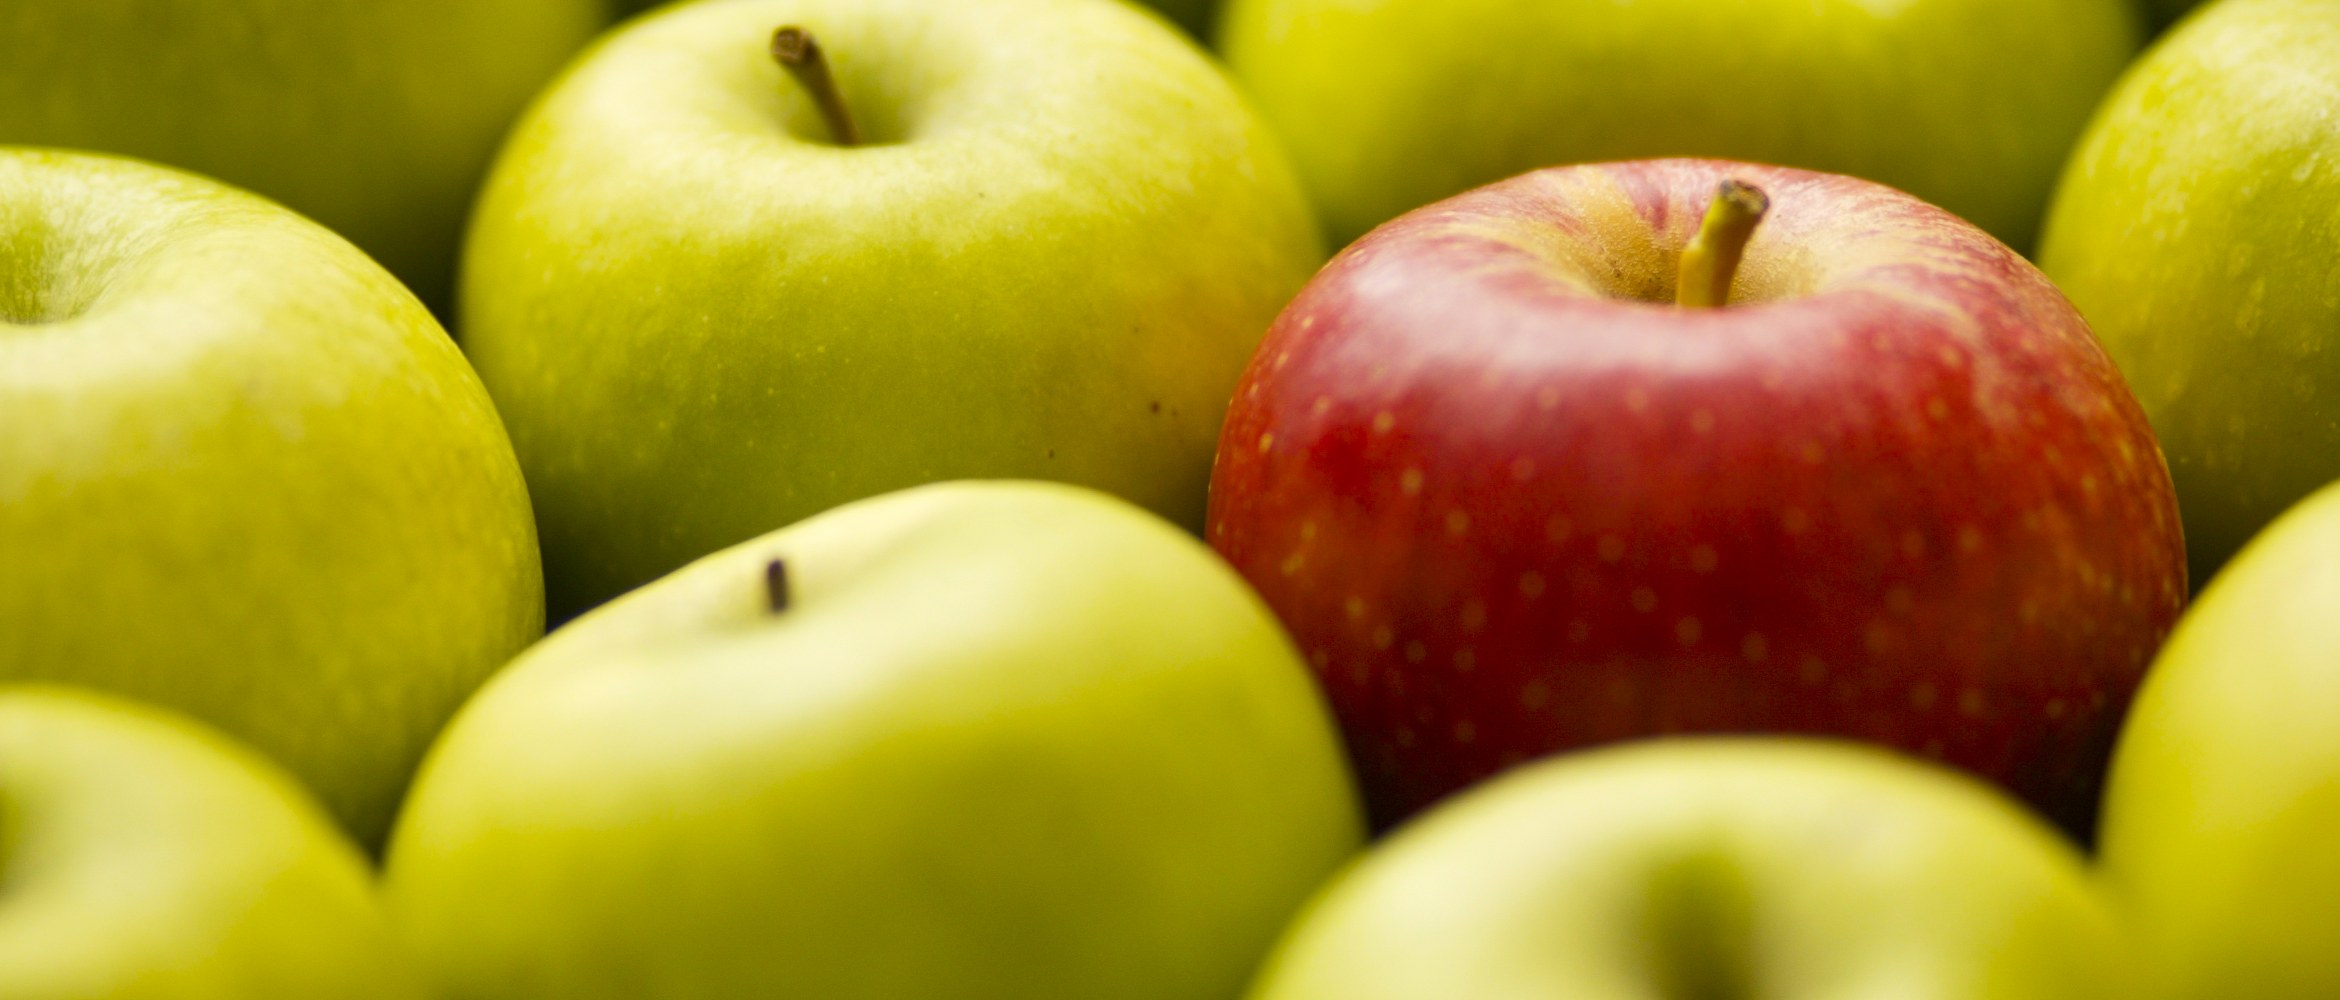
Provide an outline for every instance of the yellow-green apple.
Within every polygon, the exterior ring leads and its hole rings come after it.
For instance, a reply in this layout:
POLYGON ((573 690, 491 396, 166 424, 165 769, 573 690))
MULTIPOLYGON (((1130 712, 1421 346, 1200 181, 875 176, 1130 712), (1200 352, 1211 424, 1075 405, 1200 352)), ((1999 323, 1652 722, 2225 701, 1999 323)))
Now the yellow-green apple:
POLYGON ((2330 848, 2340 824, 2340 624, 2332 612, 2340 603, 2340 486, 2321 491, 2274 523, 2205 589, 2156 662, 2122 731, 2108 786, 2100 844, 2105 877, 2139 933, 2155 990, 2139 995, 2194 1000, 2236 997, 2289 1000, 2340 996, 2340 954, 2332 945, 2340 920, 2340 856, 2330 848))
MULTIPOLYGON (((1219 0, 1121 0, 1125 2, 1157 8, 1190 31, 1200 35, 1206 32, 1219 0)), ((619 12, 635 12, 659 5, 668 0, 614 0, 619 12)))
POLYGON ((469 241, 464 312, 468 347, 508 421, 537 503, 553 606, 564 615, 655 577, 698 556, 853 499, 944 478, 1018 476, 1095 485, 1199 530, 1212 448, 1229 391, 1264 327, 1322 259, 1313 221, 1274 140, 1205 56, 1150 14, 1099 0, 747 0, 669 7, 630 24, 567 74, 520 127, 491 177, 469 241), (782 26, 816 38, 836 88, 818 95, 777 66, 768 47, 782 26), (834 143, 822 106, 841 105, 867 141, 834 143))
POLYGON ((2331 353, 2340 310, 2340 132, 2340 0, 2239 0, 2219 3, 2176 29, 2141 60, 2106 103, 2066 171, 2042 240, 2041 265, 2082 310, 2130 381, 2167 450, 2183 511, 2194 580, 2203 581, 2274 516, 2340 474, 2340 370, 2331 353))
POLYGON ((278 200, 347 236, 439 308, 447 305, 464 216, 497 143, 527 100, 608 17, 601 0, 8 0, 0 5, 0 143, 100 150, 155 160, 209 175, 278 200))
POLYGON ((1282 941, 1251 1000, 1484 1000, 1775 997, 1894 998, 1898 1000, 2127 1000, 2138 995, 2119 918, 2091 880, 2077 851, 2020 808, 1976 783, 1872 749, 1818 742, 1739 738, 1667 741, 1566 757, 1508 776, 1403 829, 1329 886, 1282 941))
POLYGON ((1078 487, 1033 483, 947 483, 864 500, 702 560, 567 625, 491 681, 434 748, 394 838, 387 878, 394 913, 452 996, 507 999, 659 996, 671 1000, 779 996, 978 1000, 1215 1000, 1235 995, 1291 912, 1361 841, 1361 820, 1330 717, 1288 641, 1242 582, 1192 538, 1124 503, 1078 487))
POLYGON ((1212 488, 1209 538, 1263 594, 1308 654, 1342 721, 1377 818, 1385 823, 1488 773, 1543 752, 1653 732, 1776 730, 1850 735, 1942 759, 2002 782, 2074 829, 2085 829, 2121 709, 2186 596, 2177 507, 2147 422, 2078 314, 2033 267, 1976 228, 1900 192, 1844 176, 1711 161, 1665 159, 1534 172, 1409 214, 1342 252, 1275 322, 1231 409, 1212 488), (1750 242, 1709 244, 1762 210, 1761 191, 1771 202, 1750 242), (1744 269, 1713 268, 1722 251, 1744 252, 1744 269), (1760 190, 1716 198, 1730 178, 1760 190))
POLYGON ((320 1000, 422 1000, 427 992, 391 934, 363 857, 286 773, 209 729, 151 707, 67 689, 0 684, 0 901, 0 995, 12 1000, 320 1000))
POLYGON ((0 577, 0 680, 45 680, 85 685, 162 703, 218 726, 288 766, 363 840, 381 838, 409 774, 438 727, 482 678, 542 630, 542 590, 528 502, 517 464, 487 395, 445 333, 407 289, 346 241, 274 204, 197 177, 117 158, 0 147, 0 577))
POLYGON ((1965 217, 2020 249, 2028 247, 2062 160, 2097 102, 2140 43, 2139 16, 2128 0, 1477 0, 1233 0, 1221 16, 1220 44, 1232 68, 1284 139, 1333 237, 1342 243, 1407 210, 1534 167, 1688 154, 1778 163, 1861 176, 1902 188, 1965 217))

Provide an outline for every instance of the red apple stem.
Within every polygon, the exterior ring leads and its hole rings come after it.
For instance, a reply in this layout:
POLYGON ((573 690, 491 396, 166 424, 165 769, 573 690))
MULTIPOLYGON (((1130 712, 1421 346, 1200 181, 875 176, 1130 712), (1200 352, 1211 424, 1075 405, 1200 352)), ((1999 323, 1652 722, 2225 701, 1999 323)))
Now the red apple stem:
POLYGON ((862 137, 843 99, 823 50, 810 32, 799 26, 790 25, 776 29, 770 47, 772 56, 812 96, 834 140, 841 146, 852 147, 862 145, 862 137))
POLYGON ((765 574, 765 586, 768 610, 775 615, 788 611, 791 603, 791 593, 787 569, 784 560, 774 559, 767 564, 765 574))
POLYGON ((1725 305, 1749 240, 1769 207, 1769 199, 1760 189, 1735 179, 1723 180, 1703 219, 1699 232, 1685 249, 1680 261, 1676 303, 1683 307, 1706 308, 1725 305))

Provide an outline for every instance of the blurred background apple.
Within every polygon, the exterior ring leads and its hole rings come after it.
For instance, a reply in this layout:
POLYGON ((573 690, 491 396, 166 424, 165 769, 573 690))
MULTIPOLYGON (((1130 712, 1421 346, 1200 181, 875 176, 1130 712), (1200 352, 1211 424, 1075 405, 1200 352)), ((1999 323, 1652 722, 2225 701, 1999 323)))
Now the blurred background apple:
POLYGON ((491 154, 522 105, 607 18, 602 0, 8 0, 0 5, 0 144, 70 147, 126 154, 194 170, 282 202, 350 238, 443 312, 448 305, 461 226, 491 154))

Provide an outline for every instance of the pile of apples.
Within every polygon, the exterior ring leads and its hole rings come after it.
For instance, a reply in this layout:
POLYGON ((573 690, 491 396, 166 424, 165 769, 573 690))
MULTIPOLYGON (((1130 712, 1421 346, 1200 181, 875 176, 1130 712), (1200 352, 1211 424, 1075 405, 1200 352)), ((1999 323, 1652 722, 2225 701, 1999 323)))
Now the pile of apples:
POLYGON ((2340 492, 2340 206, 2340 0, 1893 0, 885 0, 93 0, 0 0, 0 839, 0 1000, 735 1000, 1527 1000, 1531 998, 2336 998, 2340 992, 2340 492))

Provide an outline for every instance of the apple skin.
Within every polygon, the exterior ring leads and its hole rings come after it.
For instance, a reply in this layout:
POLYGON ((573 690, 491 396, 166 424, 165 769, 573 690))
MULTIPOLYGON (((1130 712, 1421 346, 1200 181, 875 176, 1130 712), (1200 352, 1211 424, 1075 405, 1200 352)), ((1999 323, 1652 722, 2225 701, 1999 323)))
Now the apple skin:
POLYGON ((2177 509, 2146 421, 2074 310, 2034 268, 1972 226, 1899 192, 1848 177, 1713 161, 1669 160, 1563 168, 1530 174, 1406 215, 1342 252, 1275 322, 1231 408, 1212 487, 1209 538, 1278 611, 1330 694, 1378 821, 1385 824, 1500 768, 1541 753, 1657 732, 1777 730, 1857 736, 1944 760, 2001 782, 2073 829, 2085 831, 2119 714, 2186 594, 2177 509), (1750 181, 1772 197, 1727 309, 1674 307, 1675 263, 1722 178, 1750 181))
POLYGON ((2079 853, 2019 807, 1970 780, 1863 747, 1797 740, 1737 738, 1672 740, 1575 755, 1534 765, 1460 798, 1400 831, 1322 892, 1281 943, 1250 1000, 1378 1000, 1708 997, 1892 997, 1901 1000, 2126 1000, 2137 995, 2117 915, 2091 881, 2079 853))
MULTIPOLYGON (((1205 35, 1218 5, 1218 0, 1122 0, 1130 3, 1157 9, 1187 30, 1199 37, 1205 35)), ((620 13, 639 12, 659 5, 668 0, 614 0, 620 13)))
POLYGON ((993 477, 1048 479, 1097 486, 1199 531, 1211 455, 1228 394, 1267 323, 1324 258, 1313 220, 1277 146, 1234 89, 1193 45, 1144 12, 1093 0, 998 0, 978 5, 906 0, 745 0, 668 7, 622 29, 568 74, 522 124, 491 178, 468 246, 466 344, 510 426, 537 504, 555 613, 570 614, 714 550, 855 499, 934 480, 993 477), (803 24, 818 36, 872 145, 832 146, 808 96, 771 61, 765 44, 780 24, 803 24))
POLYGON ((1235 996, 1289 915, 1361 843, 1362 821, 1332 722, 1296 653, 1256 598, 1192 537, 1103 494, 1057 484, 949 483, 859 502, 708 558, 571 623, 499 675, 452 725, 419 778, 389 856, 387 886, 394 911, 452 997, 798 997, 1197 1000, 1235 996), (795 596, 785 613, 770 612, 763 583, 772 560, 783 559, 795 596))
POLYGON ((2185 514, 2193 578, 2205 582, 2245 541, 2291 505, 2340 475, 2340 368, 2331 363, 2332 337, 2340 322, 2340 215, 2340 135, 2331 125, 2340 78, 2340 6, 2328 0, 2235 0, 2208 8, 2164 37, 2110 96, 2064 174, 2043 241, 2040 266, 2071 296, 2128 377, 2164 445, 2185 514))
POLYGON ((428 994, 396 943, 363 858, 287 774, 205 727, 153 708, 71 689, 0 684, 0 884, 0 991, 11 1000, 316 1000, 423 1000, 428 994))
POLYGON ((2340 924, 2340 858, 2330 849, 2340 818, 2340 634, 2331 609, 2340 605, 2340 569, 2331 558, 2340 548, 2340 490, 2327 487, 2275 522, 2205 589, 2156 662, 2125 725, 2112 766, 2101 833, 2102 871, 2140 935, 2157 990, 2139 995, 2190 1000, 2230 997, 2299 1000, 2340 995, 2340 957, 2332 949, 2333 929, 2340 924))
POLYGON ((2140 20, 2130 0, 1639 0, 1629 2, 1527 0, 1232 0, 1221 15, 1219 42, 1232 70, 1283 137, 1336 244, 1411 209, 1531 169, 1561 164, 1689 155, 1785 164, 1861 176, 1907 190, 1971 220, 2017 248, 2029 248, 2058 170, 2096 103, 2140 44, 2140 20))
POLYGON ((13 0, 0 4, 0 39, 12 39, 0 64, 0 143, 101 150, 179 166, 276 199, 349 237, 437 308, 448 308, 464 217, 499 140, 528 99, 608 18, 602 0, 13 0))
POLYGON ((300 775, 360 839, 378 844, 408 777, 437 728, 484 677, 542 632, 541 580, 525 484, 487 395, 445 333, 406 288, 344 240, 276 205, 194 176, 117 158, 0 147, 0 428, 0 657, 0 682, 34 680, 89 686, 173 707, 226 730, 300 775))

